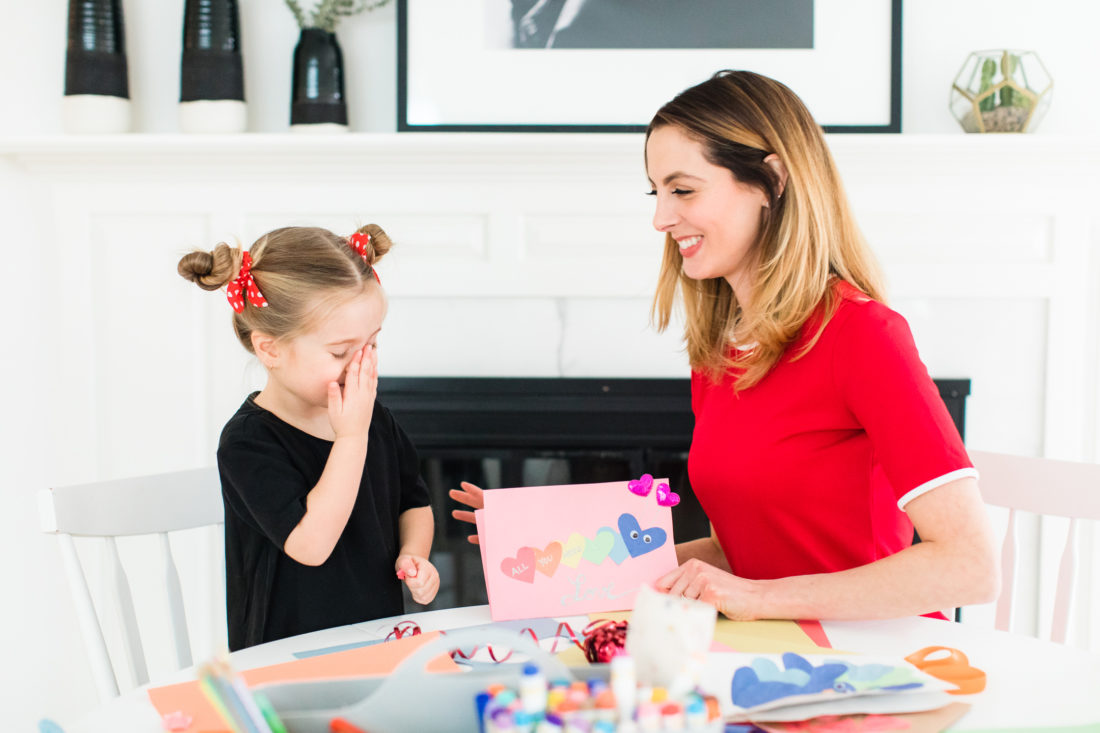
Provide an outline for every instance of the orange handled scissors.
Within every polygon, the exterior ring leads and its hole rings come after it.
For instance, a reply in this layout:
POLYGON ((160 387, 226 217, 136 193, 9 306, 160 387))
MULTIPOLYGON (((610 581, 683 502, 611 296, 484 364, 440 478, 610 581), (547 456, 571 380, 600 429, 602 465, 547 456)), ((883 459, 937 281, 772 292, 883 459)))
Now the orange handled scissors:
POLYGON ((986 673, 970 665, 967 656, 962 652, 954 648, 939 646, 928 646, 904 658, 919 669, 937 678, 955 684, 958 689, 947 691, 951 694, 961 695, 981 692, 986 686, 986 673), (948 652, 947 656, 930 657, 941 652, 948 652))

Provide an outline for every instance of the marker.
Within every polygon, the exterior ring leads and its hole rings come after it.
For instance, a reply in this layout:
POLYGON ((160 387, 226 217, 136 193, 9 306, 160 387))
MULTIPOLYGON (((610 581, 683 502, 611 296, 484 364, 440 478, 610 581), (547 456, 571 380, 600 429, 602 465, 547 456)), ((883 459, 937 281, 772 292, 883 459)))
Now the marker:
POLYGON ((261 692, 254 692, 253 697, 265 720, 273 733, 289 733, 270 701, 261 692))
POLYGON ((485 710, 491 698, 490 692, 479 692, 475 698, 475 704, 477 712, 477 717, 479 729, 479 733, 485 733, 485 727, 484 722, 485 710))
POLYGON ((364 730, 353 724, 341 717, 336 717, 331 719, 329 726, 331 733, 366 733, 364 730))

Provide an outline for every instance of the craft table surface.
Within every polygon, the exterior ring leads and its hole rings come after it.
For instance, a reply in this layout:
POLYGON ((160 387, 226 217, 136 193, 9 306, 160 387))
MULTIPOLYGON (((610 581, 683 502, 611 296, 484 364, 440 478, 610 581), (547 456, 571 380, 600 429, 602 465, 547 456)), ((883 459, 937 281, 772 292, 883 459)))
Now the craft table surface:
MULTIPOLYGON (((980 731, 1045 730, 1078 733, 1100 731, 1100 655, 1028 637, 922 617, 881 621, 823 622, 823 627, 835 649, 902 657, 927 645, 955 646, 969 656, 971 664, 988 672, 988 687, 982 694, 958 697, 973 707, 952 730, 980 731)), ((385 637, 397 621, 412 619, 425 631, 450 629, 491 623, 488 606, 476 606, 404 615, 315 632, 253 647, 230 655, 232 666, 241 670, 294 660, 294 653, 385 637)), ((134 733, 159 733, 165 730, 143 687, 127 692, 97 709, 75 724, 66 727, 67 733, 98 733, 104 731, 126 731, 134 733)), ((152 687, 195 678, 193 667, 156 682, 152 687)))

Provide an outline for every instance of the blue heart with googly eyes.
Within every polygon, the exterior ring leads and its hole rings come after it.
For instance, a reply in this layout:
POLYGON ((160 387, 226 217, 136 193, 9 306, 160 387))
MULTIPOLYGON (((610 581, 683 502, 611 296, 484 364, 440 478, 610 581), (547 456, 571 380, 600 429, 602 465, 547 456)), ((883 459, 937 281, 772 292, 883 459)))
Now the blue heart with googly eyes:
POLYGON ((659 527, 654 527, 642 529, 636 517, 628 513, 623 513, 618 520, 618 526, 624 543, 631 557, 636 558, 654 550, 663 545, 667 539, 667 533, 659 527))

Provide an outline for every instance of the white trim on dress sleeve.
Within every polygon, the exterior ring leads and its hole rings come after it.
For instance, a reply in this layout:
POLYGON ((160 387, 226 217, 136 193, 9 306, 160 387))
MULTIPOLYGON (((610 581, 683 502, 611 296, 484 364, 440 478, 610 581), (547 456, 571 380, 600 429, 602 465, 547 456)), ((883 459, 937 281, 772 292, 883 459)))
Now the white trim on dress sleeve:
POLYGON ((964 478, 978 478, 978 471, 974 468, 963 468, 948 473, 936 478, 932 479, 909 491, 898 500, 897 504, 899 509, 904 511, 907 504, 914 499, 938 487, 956 480, 964 478))

